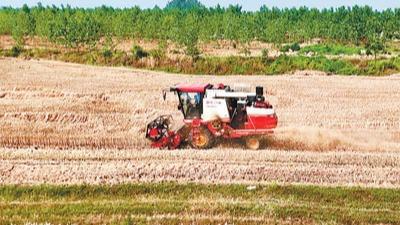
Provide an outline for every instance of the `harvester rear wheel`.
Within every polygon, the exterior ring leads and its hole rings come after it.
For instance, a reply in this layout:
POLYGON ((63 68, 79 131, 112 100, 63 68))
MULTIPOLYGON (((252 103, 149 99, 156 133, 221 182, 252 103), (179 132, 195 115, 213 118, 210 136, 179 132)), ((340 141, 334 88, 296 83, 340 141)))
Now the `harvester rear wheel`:
POLYGON ((203 127, 200 127, 199 130, 199 134, 198 132, 196 139, 194 136, 193 138, 193 133, 191 131, 190 138, 190 143, 193 148, 198 149, 208 149, 212 147, 214 143, 214 138, 210 131, 207 129, 203 127))
POLYGON ((260 139, 258 137, 254 137, 254 136, 252 137, 247 137, 246 140, 246 147, 249 149, 254 150, 258 150, 260 146, 260 139))

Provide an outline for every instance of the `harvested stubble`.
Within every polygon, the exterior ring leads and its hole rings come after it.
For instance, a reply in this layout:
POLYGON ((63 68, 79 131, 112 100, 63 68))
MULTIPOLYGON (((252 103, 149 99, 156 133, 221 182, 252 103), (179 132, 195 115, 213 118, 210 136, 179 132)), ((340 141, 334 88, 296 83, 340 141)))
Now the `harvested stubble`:
MULTIPOLYGON (((176 75, 119 68, 107 68, 48 61, 27 61, 16 59, 0 59, 0 126, 1 130, 0 147, 25 147, 29 146, 65 148, 98 148, 142 149, 149 145, 144 138, 144 127, 148 121, 161 114, 172 114, 177 124, 183 118, 176 109, 176 96, 171 95, 164 103, 161 98, 161 90, 178 82, 196 83, 201 82, 234 84, 245 83, 252 85, 261 85, 267 88, 268 98, 276 108, 280 123, 275 135, 267 141, 269 148, 324 151, 333 150, 400 151, 400 78, 395 76, 387 77, 303 76, 194 76, 176 75)), ((241 145, 233 144, 230 146, 242 148, 241 145)))
POLYGON ((384 152, 328 152, 315 154, 314 152, 273 150, 267 151, 251 151, 227 149, 220 150, 200 151, 185 150, 179 151, 141 150, 134 151, 128 150, 87 150, 81 149, 75 150, 35 149, 0 149, 0 182, 15 184, 39 184, 43 183, 66 184, 114 184, 132 182, 156 182, 167 181, 213 183, 267 183, 271 182, 284 183, 300 183, 305 184, 386 187, 400 187, 400 154, 384 152))
POLYGON ((250 183, 259 182, 306 183, 330 185, 354 185, 396 187, 400 186, 400 85, 400 77, 396 76, 378 78, 333 76, 185 76, 118 68, 106 68, 47 61, 26 61, 15 59, 0 59, 0 183, 34 184, 43 183, 69 184, 74 183, 120 183, 136 181, 191 181, 209 183, 250 183), (237 150, 244 145, 236 141, 221 144, 211 151, 154 151, 147 149, 148 144, 144 137, 144 127, 148 121, 159 115, 172 113, 178 126, 182 118, 176 107, 176 96, 171 95, 164 103, 161 98, 161 89, 179 82, 196 83, 200 82, 261 85, 267 88, 268 98, 276 108, 280 122, 274 136, 266 141, 266 147, 278 151, 253 151, 237 150), (321 151, 316 153, 303 150, 321 151))

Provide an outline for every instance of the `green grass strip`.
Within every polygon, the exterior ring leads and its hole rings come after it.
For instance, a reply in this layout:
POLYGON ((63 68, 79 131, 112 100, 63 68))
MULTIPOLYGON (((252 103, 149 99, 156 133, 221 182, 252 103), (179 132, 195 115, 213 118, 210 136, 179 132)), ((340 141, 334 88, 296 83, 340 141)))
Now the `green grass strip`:
POLYGON ((388 59, 367 60, 363 59, 332 59, 320 54, 310 57, 302 55, 292 56, 282 55, 276 58, 250 57, 240 57, 236 56, 224 57, 200 57, 196 62, 188 58, 178 59, 172 59, 165 57, 152 60, 148 57, 141 59, 136 59, 134 56, 122 51, 114 51, 105 53, 99 50, 87 51, 72 51, 62 52, 57 50, 45 49, 24 49, 16 47, 8 50, 0 49, 0 56, 30 58, 43 58, 83 64, 110 66, 123 66, 177 73, 189 74, 228 75, 264 75, 289 74, 299 70, 314 70, 323 71, 328 74, 351 75, 362 75, 379 76, 395 74, 400 72, 400 57, 388 59))
POLYGON ((263 185, 258 187, 254 190, 248 190, 246 185, 216 185, 194 184, 160 183, 147 183, 145 184, 101 185, 83 185, 61 186, 48 185, 32 186, 16 186, 10 185, 0 186, 0 224, 15 224, 31 222, 43 223, 48 222, 57 224, 74 223, 91 223, 95 224, 114 223, 151 224, 155 223, 168 224, 190 223, 195 222, 199 224, 220 223, 228 222, 238 224, 256 224, 267 221, 271 222, 294 221, 306 223, 337 223, 374 224, 378 223, 391 224, 400 224, 400 189, 386 189, 331 187, 263 185))
POLYGON ((362 48, 355 46, 350 46, 338 44, 328 43, 326 44, 319 44, 307 46, 300 49, 300 53, 307 53, 312 52, 316 54, 329 55, 342 55, 340 54, 347 55, 356 55, 360 54, 362 50, 366 50, 362 48))

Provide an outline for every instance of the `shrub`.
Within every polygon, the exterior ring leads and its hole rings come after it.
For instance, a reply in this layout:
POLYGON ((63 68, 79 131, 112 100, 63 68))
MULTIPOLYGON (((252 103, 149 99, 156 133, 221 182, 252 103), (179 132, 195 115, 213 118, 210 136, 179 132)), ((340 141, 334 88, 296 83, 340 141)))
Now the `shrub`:
POLYGON ((134 45, 131 50, 132 53, 135 58, 135 59, 139 59, 147 57, 150 54, 144 50, 141 46, 135 45, 134 45))
POLYGON ((289 45, 285 45, 281 47, 280 50, 282 52, 288 52, 290 48, 290 46, 289 45))
POLYGON ((290 50, 295 51, 299 51, 301 48, 299 44, 298 43, 294 43, 290 45, 285 45, 279 50, 282 52, 288 52, 290 50))
POLYGON ((291 50, 294 51, 299 51, 300 49, 300 45, 297 43, 293 43, 290 47, 291 50))
POLYGON ((261 51, 262 54, 261 55, 263 59, 268 59, 269 55, 269 50, 266 48, 262 49, 262 53, 261 51))
POLYGON ((111 58, 113 54, 113 51, 112 50, 108 48, 104 48, 102 51, 102 56, 105 58, 111 58))
POLYGON ((20 45, 16 45, 11 48, 10 56, 14 57, 18 57, 23 51, 23 49, 20 45))

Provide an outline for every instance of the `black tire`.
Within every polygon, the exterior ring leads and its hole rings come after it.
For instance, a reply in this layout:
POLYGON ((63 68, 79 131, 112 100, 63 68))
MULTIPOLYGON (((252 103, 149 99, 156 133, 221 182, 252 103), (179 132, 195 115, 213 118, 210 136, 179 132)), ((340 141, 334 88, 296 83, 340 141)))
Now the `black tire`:
POLYGON ((196 149, 209 149, 213 147, 215 140, 214 136, 211 133, 208 129, 204 127, 200 127, 200 132, 198 140, 194 140, 192 132, 190 132, 189 141, 191 146, 196 149))

